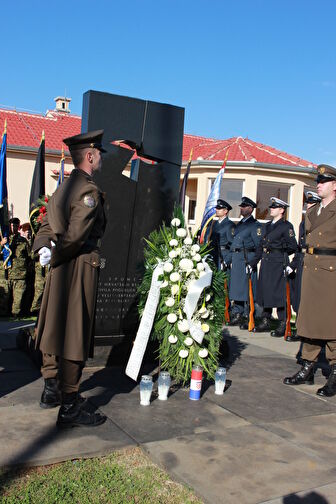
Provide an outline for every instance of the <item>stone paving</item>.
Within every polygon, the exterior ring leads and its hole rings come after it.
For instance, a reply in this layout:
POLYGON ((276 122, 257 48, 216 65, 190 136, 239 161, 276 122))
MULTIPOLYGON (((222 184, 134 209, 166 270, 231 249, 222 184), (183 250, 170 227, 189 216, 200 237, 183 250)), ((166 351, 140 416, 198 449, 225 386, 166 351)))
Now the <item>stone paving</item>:
POLYGON ((156 463, 165 468, 174 478, 191 486, 205 503, 262 504, 332 504, 336 503, 336 397, 327 399, 316 396, 316 389, 324 383, 327 370, 324 362, 317 368, 314 386, 289 387, 282 384, 282 378, 295 372, 298 368, 295 357, 298 350, 298 344, 271 337, 267 334, 252 334, 234 327, 224 332, 230 351, 225 395, 216 397, 213 384, 204 384, 202 399, 196 402, 189 401, 187 389, 174 389, 167 402, 158 401, 155 393, 150 407, 139 406, 139 387, 125 376, 121 368, 87 368, 84 373, 81 391, 88 399, 87 407, 104 412, 109 417, 105 424, 94 429, 73 429, 60 432, 54 427, 58 409, 42 410, 38 404, 43 384, 39 373, 27 355, 16 348, 17 325, 1 322, 0 327, 0 427, 1 436, 0 465, 7 466, 21 464, 35 465, 48 464, 72 458, 103 455, 120 448, 140 445, 156 463))

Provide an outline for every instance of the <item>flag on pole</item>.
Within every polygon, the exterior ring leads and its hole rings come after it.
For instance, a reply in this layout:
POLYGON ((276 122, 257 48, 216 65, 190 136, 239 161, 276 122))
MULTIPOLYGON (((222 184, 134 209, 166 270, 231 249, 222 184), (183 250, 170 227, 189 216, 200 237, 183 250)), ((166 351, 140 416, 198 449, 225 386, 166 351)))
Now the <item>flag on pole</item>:
POLYGON ((65 158, 64 153, 64 149, 62 146, 62 154, 60 162, 60 167, 58 180, 57 185, 57 187, 63 183, 64 179, 64 170, 65 158))
POLYGON ((187 184, 191 166, 192 159, 193 149, 191 149, 189 159, 186 170, 181 187, 179 195, 179 203, 182 208, 183 213, 185 210, 185 200, 187 184))
POLYGON ((200 229, 200 244, 204 243, 204 239, 206 231, 210 223, 213 219, 216 213, 216 209, 217 201, 220 197, 221 184, 223 175, 225 170, 229 149, 228 149, 226 153, 225 158, 213 185, 210 192, 205 208, 200 229))
POLYGON ((8 203, 7 180, 6 159, 7 137, 7 120, 5 120, 4 131, 2 136, 2 140, 0 158, 0 231, 2 235, 7 234, 8 237, 8 203))
POLYGON ((30 196, 29 204, 29 208, 30 212, 33 210, 41 196, 45 195, 45 135, 43 130, 41 141, 36 160, 32 181, 30 196))

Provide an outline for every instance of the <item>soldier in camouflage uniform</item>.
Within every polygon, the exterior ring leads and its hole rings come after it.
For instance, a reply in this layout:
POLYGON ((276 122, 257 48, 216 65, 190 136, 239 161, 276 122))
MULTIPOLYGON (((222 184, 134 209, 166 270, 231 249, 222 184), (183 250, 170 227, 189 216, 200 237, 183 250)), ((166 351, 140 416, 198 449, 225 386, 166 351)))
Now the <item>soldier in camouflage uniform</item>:
POLYGON ((18 218, 13 218, 9 220, 11 233, 9 239, 5 238, 1 241, 2 251, 0 274, 0 278, 1 298, 0 307, 2 315, 9 315, 11 312, 14 317, 18 317, 22 314, 24 307, 24 298, 26 290, 26 282, 28 262, 29 252, 29 245, 26 239, 19 234, 19 230, 20 222, 18 218), (3 252, 3 246, 7 244, 12 252, 10 259, 12 265, 7 269, 4 268, 3 252))

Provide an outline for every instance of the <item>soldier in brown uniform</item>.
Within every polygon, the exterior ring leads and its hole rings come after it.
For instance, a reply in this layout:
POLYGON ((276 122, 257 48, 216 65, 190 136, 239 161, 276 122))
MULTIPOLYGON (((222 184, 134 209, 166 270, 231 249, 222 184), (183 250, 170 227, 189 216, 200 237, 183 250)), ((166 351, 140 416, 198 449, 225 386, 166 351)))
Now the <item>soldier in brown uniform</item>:
MULTIPOLYGON (((103 195, 91 177, 95 171, 100 170, 102 162, 101 158, 103 130, 74 136, 64 140, 70 151, 75 167, 70 176, 55 192, 49 200, 47 214, 35 239, 34 250, 39 252, 41 265, 46 266, 50 261, 50 268, 45 287, 36 332, 36 343, 44 355, 45 378, 52 368, 55 357, 58 363, 58 380, 62 395, 62 401, 57 420, 58 426, 74 426, 78 425, 95 426, 104 422, 106 417, 98 413, 89 413, 82 408, 82 402, 78 390, 83 367, 87 358, 92 355, 95 309, 100 261, 99 250, 106 223, 103 206, 104 202, 103 195), (48 356, 52 362, 48 370, 48 356)), ((57 401, 57 386, 48 388, 51 395, 53 389, 57 401)))
POLYGON ((290 385, 298 385, 303 383, 314 384, 314 367, 323 346, 326 350, 326 356, 331 366, 331 371, 327 383, 317 391, 317 395, 330 397, 336 394, 336 340, 335 323, 336 289, 335 285, 336 265, 336 169, 327 165, 318 165, 317 194, 321 199, 321 203, 315 205, 307 211, 305 223, 306 227, 306 251, 304 259, 300 307, 297 323, 297 333, 303 338, 302 357, 304 363, 300 371, 293 376, 284 379, 284 383, 290 385))

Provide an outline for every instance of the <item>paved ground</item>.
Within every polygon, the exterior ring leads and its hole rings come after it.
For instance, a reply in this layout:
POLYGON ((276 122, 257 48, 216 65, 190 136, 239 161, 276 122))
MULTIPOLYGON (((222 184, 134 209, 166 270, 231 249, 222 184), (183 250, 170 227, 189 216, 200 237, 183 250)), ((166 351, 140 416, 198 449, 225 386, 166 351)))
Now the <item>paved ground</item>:
POLYGON ((295 359, 299 344, 285 342, 265 334, 255 335, 232 327, 226 336, 230 349, 227 390, 223 396, 215 396, 213 385, 205 386, 202 399, 197 402, 189 401, 187 390, 174 390, 167 403, 154 399, 149 407, 139 406, 139 389, 118 368, 98 369, 86 369, 81 392, 89 398, 88 407, 102 410, 108 417, 108 422, 95 429, 75 429, 61 433, 55 428, 56 410, 41 410, 38 403, 42 387, 42 379, 30 359, 16 348, 16 326, 0 322, 0 438, 1 442, 0 465, 26 464, 39 465, 82 456, 87 457, 108 453, 122 447, 140 445, 154 461, 166 468, 175 478, 191 486, 206 503, 245 504, 265 503, 272 504, 336 504, 336 398, 324 399, 316 396, 316 389, 325 382, 323 362, 316 374, 315 386, 288 387, 282 384, 283 376, 293 373, 298 369, 295 359))

